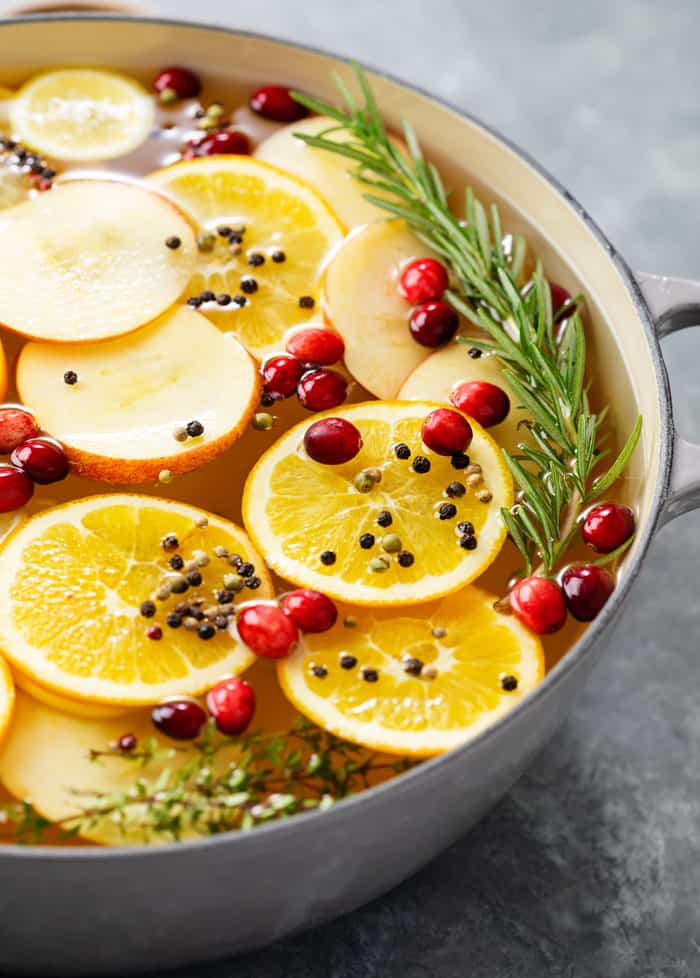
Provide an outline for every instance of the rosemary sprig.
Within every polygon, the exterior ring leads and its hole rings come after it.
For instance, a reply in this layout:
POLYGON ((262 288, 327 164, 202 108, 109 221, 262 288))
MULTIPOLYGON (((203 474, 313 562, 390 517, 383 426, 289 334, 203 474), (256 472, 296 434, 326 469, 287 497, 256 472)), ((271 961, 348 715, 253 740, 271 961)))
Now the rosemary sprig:
POLYGON ((300 718, 289 731, 272 735, 256 733, 234 738, 222 737, 210 723, 201 739, 186 747, 165 747, 154 737, 132 752, 126 752, 113 745, 91 751, 90 760, 99 764, 133 765, 142 771, 127 788, 111 793, 71 790, 78 812, 51 824, 26 801, 0 807, 0 834, 25 843, 40 842, 49 828, 58 829, 66 838, 108 822, 116 824, 125 838, 178 840, 189 834, 209 835, 237 829, 246 831, 260 824, 314 809, 324 809, 357 791, 369 787, 375 775, 404 772, 413 762, 382 757, 338 738, 300 718))
POLYGON ((514 455, 502 450, 520 493, 515 507, 501 512, 511 538, 523 558, 523 573, 553 574, 578 535, 578 521, 584 509, 617 481, 639 440, 642 421, 638 418, 621 452, 607 469, 600 468, 610 451, 605 447, 604 412, 594 413, 589 402, 586 363, 586 335, 579 311, 580 297, 553 316, 550 288, 538 260, 528 289, 519 288, 527 245, 522 237, 503 234, 498 208, 493 204, 488 211, 468 187, 461 220, 450 210, 450 197, 435 166, 425 158, 409 121, 402 122, 406 151, 388 135, 373 92, 361 68, 354 68, 362 99, 359 104, 340 77, 335 76, 342 107, 295 92, 294 98, 312 111, 330 118, 334 123, 317 135, 297 134, 308 145, 348 158, 355 164, 354 177, 368 188, 366 198, 393 217, 403 218, 416 235, 449 265, 455 285, 446 295, 453 307, 485 334, 483 338, 469 337, 465 342, 499 358, 506 381, 529 418, 521 423, 529 432, 514 455))

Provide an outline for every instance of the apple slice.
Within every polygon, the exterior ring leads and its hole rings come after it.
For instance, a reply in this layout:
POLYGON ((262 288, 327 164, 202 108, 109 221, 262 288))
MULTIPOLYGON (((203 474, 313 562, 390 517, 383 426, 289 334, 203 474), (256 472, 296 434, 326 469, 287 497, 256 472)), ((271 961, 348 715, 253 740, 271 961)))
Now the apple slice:
MULTIPOLYGON (((18 690, 12 724, 0 752, 0 782, 17 799, 31 799, 34 808, 51 821, 57 821, 76 813, 76 800, 89 803, 91 793, 98 792, 110 794, 125 790, 140 776, 153 785, 164 766, 174 769, 191 760, 193 754, 187 751, 155 761, 145 767, 108 757, 99 765, 90 760, 90 750, 105 750, 124 733, 133 733, 141 744, 154 735, 165 746, 174 744, 155 730, 148 710, 137 710, 118 718, 80 718, 51 707, 18 690)), ((297 713, 283 695, 277 681, 275 667, 271 661, 257 661, 245 677, 256 690, 257 706, 251 729, 284 730, 293 724, 297 713)), ((125 838, 114 821, 107 820, 87 825, 80 835, 95 842, 106 844, 142 843, 148 841, 143 833, 133 828, 125 838)), ((222 764, 235 758, 235 747, 229 752, 223 751, 219 759, 222 764)), ((150 841, 169 841, 155 836, 150 841)))
POLYGON ((433 352, 416 342, 409 331, 410 304, 399 294, 398 285, 402 269, 411 260, 434 255, 407 227, 403 221, 393 220, 370 225, 350 235, 331 261, 325 279, 323 299, 326 318, 341 335, 345 343, 345 363, 357 381, 367 390, 381 399, 391 399, 411 372, 433 352))
MULTIPOLYGON (((296 137, 295 133, 314 135, 337 125, 333 119, 321 116, 315 116, 283 127, 263 141, 253 154, 259 159, 276 166, 304 180, 326 200, 346 227, 352 228, 372 222, 386 216, 385 212, 365 199, 364 194, 370 190, 352 177, 351 172, 356 166, 354 161, 308 145, 296 137)), ((329 138, 340 141, 342 133, 328 133, 329 138)))
POLYGON ((505 382, 499 361, 495 356, 485 354, 475 359, 468 355, 469 344, 453 342, 444 348, 431 354, 410 375, 401 387, 397 395, 400 400, 428 400, 449 403, 450 395, 457 386, 464 382, 485 381, 500 387, 507 394, 512 407, 503 422, 488 429, 488 433, 504 448, 511 453, 517 452, 517 445, 528 437, 524 426, 518 427, 521 422, 530 418, 522 409, 518 409, 518 399, 505 382))
POLYGON ((183 293, 195 267, 196 248, 192 228, 181 212, 166 198, 135 183, 112 180, 75 180, 59 185, 37 197, 0 212, 0 323, 30 338, 61 342, 84 342, 115 337, 137 329, 163 313, 183 293))
POLYGON ((96 344, 46 344, 34 342, 26 344, 17 363, 17 388, 23 403, 31 406, 44 428, 64 444, 76 474, 114 483, 137 483, 156 480, 165 469, 176 475, 199 467, 229 447, 242 434, 259 399, 261 382, 254 361, 237 340, 223 334, 202 315, 185 306, 176 308, 136 334, 96 344), (175 431, 193 421, 201 422, 203 434, 176 440, 175 431), (71 370, 78 378, 73 384, 66 383, 64 375, 71 370))

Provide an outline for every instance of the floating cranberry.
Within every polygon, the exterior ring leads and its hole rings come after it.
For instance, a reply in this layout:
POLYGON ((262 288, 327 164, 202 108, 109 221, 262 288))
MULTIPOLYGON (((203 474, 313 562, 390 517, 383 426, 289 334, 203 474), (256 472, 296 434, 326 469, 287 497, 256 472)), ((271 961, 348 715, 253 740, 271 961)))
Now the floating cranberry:
POLYGON ((9 454, 24 441, 39 434, 40 430, 33 415, 28 411, 18 408, 9 407, 0 409, 0 454, 9 454))
POLYGON ((536 576, 530 576, 518 582, 513 588, 510 594, 510 602, 514 613, 523 624, 537 634, 549 634, 561 629, 566 619, 566 607, 562 591, 558 584, 550 579, 536 576))
POLYGON ((360 432, 353 424, 342 418, 325 418, 311 424, 306 431, 304 438, 304 445, 308 454, 313 460, 322 464, 337 465, 348 462, 358 454, 362 447, 362 438, 360 432))
POLYGON ((253 688, 244 680, 236 677, 223 680, 216 684, 207 695, 207 706, 220 732, 228 736, 236 736, 244 732, 249 725, 255 712, 256 700, 253 688))
POLYGON ((4 464, 0 466, 0 513, 10 512, 18 509, 25 505, 32 497, 34 490, 34 484, 28 476, 13 465, 4 464))
POLYGON ((308 115, 308 110, 293 99, 289 88, 276 85, 269 85, 260 88, 250 97, 249 105, 252 110, 265 118, 275 122, 286 123, 298 121, 308 115))
POLYGON ((608 553, 616 549, 628 540, 635 533, 635 517, 633 512, 629 507, 619 504, 610 503, 595 506, 586 514, 582 528, 582 535, 585 542, 599 552, 608 553))
POLYGON ((238 633, 242 641, 258 656, 275 659, 284 658, 291 654, 299 639, 298 629, 291 618, 275 605, 257 604, 243 608, 237 618, 238 633))
POLYGON ((472 429, 467 420, 456 411, 446 408, 437 408, 429 414, 422 426, 421 433, 423 441, 427 448, 439 455, 449 456, 465 452, 472 440, 473 434, 472 429))
POLYGON ((561 311, 566 304, 571 301, 572 297, 568 290, 556 283, 550 281, 549 285, 553 315, 555 322, 558 318, 561 311))
POLYGON ((49 438, 43 437, 34 437, 26 440, 13 451, 11 457, 11 462, 25 473, 34 482, 42 485, 57 482, 65 479, 69 471, 69 461, 62 446, 57 442, 49 438))
POLYGON ((206 712, 197 701, 186 697, 166 700, 154 707, 151 714, 153 723, 159 731, 171 739, 180 740, 193 740, 199 735, 207 720, 206 712))
POLYGON ((302 376, 297 389, 299 400, 305 408, 314 411, 320 411, 332 409, 343 403, 347 396, 347 382, 341 374, 332 370, 311 370, 302 376))
POLYGON ((153 82, 153 88, 159 94, 167 89, 174 91, 179 99, 195 98, 201 92, 201 83, 197 75, 185 68, 172 66, 164 69, 156 76, 153 82))
POLYGON ((288 615, 302 632, 319 633, 328 630, 335 624, 338 614, 335 604, 328 596, 318 591, 306 589, 301 589, 286 594, 281 601, 282 610, 288 615))
POLYGON ((296 390, 303 371, 303 365, 294 357, 287 354, 279 354, 268 358, 262 364, 261 371, 265 384, 265 391, 275 397, 284 398, 291 396, 296 390))
POLYGON ((188 143, 187 148, 183 154, 184 158, 202 157, 214 155, 248 155, 251 151, 251 145, 247 136, 242 132, 235 130, 222 130, 201 137, 188 143))
POLYGON ((410 333, 416 341, 424 346, 433 348, 443 346, 453 338, 460 323, 457 314, 447 303, 440 301, 431 301, 418 306, 411 315, 409 322, 410 333))
POLYGON ((286 345, 287 352, 302 362, 326 366, 334 364, 341 360, 344 354, 344 343, 342 337, 335 331, 321 327, 309 327, 298 330, 289 336, 286 345))
POLYGON ((402 272, 399 283, 399 293, 412 305, 416 305, 441 298, 449 283, 448 273, 443 263, 431 258, 422 258, 409 263, 402 272))
POLYGON ((567 606, 573 617, 580 621, 591 621, 596 617, 613 592, 615 585, 614 579, 611 574, 602 568, 591 566, 576 566, 566 570, 562 576, 562 587, 567 606))
POLYGON ((510 409, 510 401, 505 392, 499 386, 483 381, 462 382, 450 395, 450 402, 461 411, 473 418, 481 425, 486 428, 499 424, 506 418, 510 409))

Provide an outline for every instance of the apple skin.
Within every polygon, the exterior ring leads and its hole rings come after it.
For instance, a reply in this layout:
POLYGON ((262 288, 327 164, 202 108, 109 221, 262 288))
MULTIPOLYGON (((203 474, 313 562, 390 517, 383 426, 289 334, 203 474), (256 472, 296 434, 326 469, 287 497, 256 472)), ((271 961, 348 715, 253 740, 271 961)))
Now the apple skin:
POLYGON ((206 464, 232 445, 245 430, 260 399, 262 384, 255 362, 236 339, 224 336, 205 316, 187 307, 178 307, 136 334, 97 344, 59 345, 33 342, 26 345, 18 358, 16 382, 21 400, 35 411, 43 426, 65 446, 73 474, 115 484, 155 483, 163 469, 179 475, 206 464), (205 425, 204 435, 179 442, 172 435, 177 427, 196 419, 205 425), (72 386, 62 380, 66 369, 75 370, 79 380, 72 386))
POLYGON ((398 398, 402 400, 432 400, 449 405, 451 392, 461 383, 475 381, 486 381, 499 387, 507 394, 511 405, 509 413, 503 422, 488 429, 490 435, 511 454, 518 451, 517 444, 527 440, 528 434, 523 422, 530 417, 522 410, 518 409, 518 399, 505 382, 500 364, 496 357, 484 354, 475 360, 468 355, 469 345, 467 337, 466 343, 454 341, 442 349, 431 354, 410 374, 399 390, 398 398))
POLYGON ((412 308, 399 292, 399 279, 405 265, 420 257, 436 257, 399 219, 370 225, 351 233, 329 264, 324 282, 323 309, 326 319, 341 335, 345 344, 345 364, 360 385, 380 399, 394 399, 407 377, 433 352, 416 342, 410 333, 409 320, 412 308))

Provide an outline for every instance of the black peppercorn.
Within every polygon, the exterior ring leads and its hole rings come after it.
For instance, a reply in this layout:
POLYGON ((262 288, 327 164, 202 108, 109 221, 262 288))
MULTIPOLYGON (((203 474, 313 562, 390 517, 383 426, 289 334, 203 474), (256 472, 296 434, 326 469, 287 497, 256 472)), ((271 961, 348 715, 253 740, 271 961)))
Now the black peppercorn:
POLYGON ((179 249, 182 243, 181 239, 177 236, 171 236, 166 239, 165 243, 168 248, 172 250, 176 250, 179 249))
POLYGON ((470 463, 470 459, 468 455, 460 452, 451 456, 451 465, 458 470, 465 469, 470 463))
POLYGON ((505 675, 501 677, 500 683, 503 690, 508 692, 513 691, 518 688, 518 681, 516 677, 512 675, 505 675))
POLYGON ((398 555, 398 562, 400 566, 406 568, 412 566, 415 560, 414 556, 410 551, 401 550, 398 555))
POLYGON ((468 355, 473 359, 478 359, 482 356, 482 352, 479 348, 471 347, 468 351, 468 355))
POLYGON ((336 556, 335 552, 328 550, 321 552, 320 558, 322 563, 327 566, 333 565, 336 561, 336 556))
POLYGON ((174 554, 169 560, 169 565, 173 570, 178 571, 182 569, 184 565, 184 559, 178 554, 174 554))
POLYGON ((368 682, 373 683, 378 681, 379 676, 377 670, 372 668, 362 668, 361 673, 362 679, 368 682))
POLYGON ((144 617, 149 618, 154 616, 156 612, 156 606, 154 602, 150 600, 146 600, 141 604, 140 609, 140 614, 144 617))
POLYGON ((249 562, 241 563, 238 567, 238 572, 242 577, 246 578, 251 577, 254 573, 255 568, 253 564, 249 562))
POLYGON ((248 263, 253 267, 257 267, 262 265, 266 261, 263 255, 259 253, 253 253, 248 256, 248 263))
POLYGON ((360 547, 363 549, 370 549, 375 543, 375 538, 373 534, 369 533, 365 533, 360 536, 359 541, 360 547))
POLYGON ((451 498, 460 498, 464 496, 467 488, 461 482, 454 481, 448 485, 445 491, 447 496, 451 498))
POLYGON ((243 277, 240 283, 240 287, 242 292, 248 295, 253 294, 258 290, 258 282, 252 277, 243 277))
POLYGON ((413 459, 412 466, 413 470, 418 474, 424 474, 430 471, 431 465, 429 459, 422 455, 418 455, 413 459))
POLYGON ((421 674, 424 664, 420 659, 413 657, 409 657, 403 660, 403 668, 405 672, 411 675, 418 676, 421 674))
POLYGON ((393 519, 389 511, 384 510, 379 513, 377 518, 377 522, 379 526, 385 528, 392 525, 393 519))
POLYGON ((404 460, 409 459, 411 455, 411 451, 408 445, 404 443, 400 443, 394 446, 394 452, 397 458, 404 460))
POLYGON ((457 507, 452 503, 442 503, 439 508, 438 513, 439 519, 444 521, 455 517, 457 513, 457 507))
POLYGON ((169 627, 173 628, 177 628, 181 626, 182 622, 182 617, 177 613, 173 611, 168 614, 166 618, 166 622, 169 627))
POLYGON ((202 584, 202 576, 200 572, 196 570, 193 570, 186 575, 187 582, 190 586, 197 587, 202 584))
POLYGON ((311 670, 314 676, 321 679, 326 678, 328 671, 326 667, 322 665, 314 665, 311 670))
POLYGON ((477 542, 476 537, 468 535, 463 535, 459 541, 460 546, 464 549, 471 551, 477 548, 477 542))
POLYGON ((207 640, 211 639, 216 633, 216 627, 209 623, 203 623, 198 629, 198 636, 200 639, 207 640))
POLYGON ((315 300, 310 296, 306 295, 299 298, 299 304, 300 308, 307 309, 313 309, 315 305, 315 300))
POLYGON ((64 382, 68 385, 71 386, 76 384, 78 380, 78 376, 76 372, 72 370, 68 370, 64 373, 63 378, 64 382))
POLYGON ((204 426, 198 420, 194 420, 187 423, 186 428, 188 436, 193 438, 198 437, 202 435, 204 431, 204 426))
POLYGON ((349 670, 356 666, 358 661, 356 657, 348 653, 343 653, 340 657, 340 665, 342 669, 349 670))

